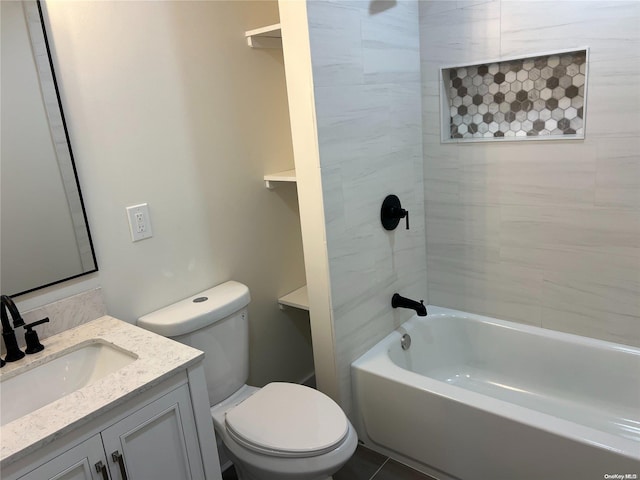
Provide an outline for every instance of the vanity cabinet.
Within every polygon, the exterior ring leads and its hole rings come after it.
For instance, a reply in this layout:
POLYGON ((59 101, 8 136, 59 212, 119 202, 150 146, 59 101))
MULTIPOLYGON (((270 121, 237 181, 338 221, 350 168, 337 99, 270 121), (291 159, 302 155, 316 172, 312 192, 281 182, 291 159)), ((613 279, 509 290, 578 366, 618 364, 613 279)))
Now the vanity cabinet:
POLYGON ((32 459, 27 474, 13 478, 20 480, 141 480, 160 479, 183 480, 205 480, 213 477, 205 475, 197 427, 188 384, 184 384, 163 394, 149 403, 130 408, 112 423, 102 422, 98 432, 93 434, 73 446, 63 438, 54 442, 53 447, 56 455, 39 464, 38 459, 32 459))
MULTIPOLYGON (((25 363, 16 362, 5 366, 0 373, 0 384, 28 374, 29 388, 13 391, 10 399, 24 400, 30 411, 0 427, 0 475, 3 480, 156 480, 222 480, 202 358, 204 354, 200 351, 109 316, 105 316, 43 340, 46 349, 28 358, 25 363), (75 363, 86 363, 85 376, 95 376, 83 384, 55 400, 43 397, 44 405, 36 402, 38 383, 52 390, 63 381, 55 375, 50 379, 52 371, 64 376, 78 375, 75 363), (99 372, 113 363, 113 349, 132 358, 130 362, 99 377, 99 372), (85 357, 69 357, 73 352, 86 352, 87 348, 94 345, 111 346, 92 362, 85 357)), ((3 402, 3 408, 16 404, 3 402)))
POLYGON ((28 474, 20 477, 20 480, 104 480, 104 477, 96 470, 96 466, 106 468, 106 460, 100 435, 96 433, 93 437, 74 447, 53 459, 45 463, 28 474))
POLYGON ((187 387, 183 386, 135 412, 103 431, 101 435, 109 466, 111 480, 137 480, 158 479, 187 480, 204 478, 199 452, 199 446, 187 387))

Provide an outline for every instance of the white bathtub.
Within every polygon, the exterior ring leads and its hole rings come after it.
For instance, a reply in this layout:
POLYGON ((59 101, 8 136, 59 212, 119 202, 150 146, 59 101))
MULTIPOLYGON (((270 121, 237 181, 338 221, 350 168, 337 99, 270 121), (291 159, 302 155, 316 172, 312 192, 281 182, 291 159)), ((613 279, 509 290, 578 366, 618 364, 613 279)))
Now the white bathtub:
POLYGON ((437 307, 430 306, 428 317, 414 317, 384 339, 352 364, 355 424, 364 443, 429 473, 445 472, 442 478, 453 477, 465 480, 640 479, 640 349, 437 307), (406 331, 413 342, 408 350, 401 349, 401 337, 406 331))

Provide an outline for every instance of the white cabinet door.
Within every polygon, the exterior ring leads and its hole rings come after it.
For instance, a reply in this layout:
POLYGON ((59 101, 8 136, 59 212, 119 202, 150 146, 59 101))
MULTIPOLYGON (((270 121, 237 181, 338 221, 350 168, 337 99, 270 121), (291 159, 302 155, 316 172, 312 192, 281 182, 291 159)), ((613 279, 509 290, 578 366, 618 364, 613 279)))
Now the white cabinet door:
POLYGON ((101 433, 109 464, 112 480, 143 480, 160 479, 183 480, 204 480, 204 475, 197 434, 189 394, 188 386, 185 385, 167 394, 123 419, 101 433))
POLYGON ((106 461, 101 438, 99 434, 96 435, 47 462, 24 476, 20 477, 20 480, 108 480, 106 461))

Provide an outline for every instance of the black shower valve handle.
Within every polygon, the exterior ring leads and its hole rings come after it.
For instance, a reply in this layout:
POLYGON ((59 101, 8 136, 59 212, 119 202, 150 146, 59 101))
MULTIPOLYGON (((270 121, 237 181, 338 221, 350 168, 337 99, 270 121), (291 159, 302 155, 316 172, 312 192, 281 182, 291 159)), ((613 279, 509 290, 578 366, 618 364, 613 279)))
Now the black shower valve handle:
POLYGON ((409 230, 409 213, 407 209, 402 208, 399 198, 395 195, 388 195, 383 202, 381 210, 381 220, 383 227, 387 230, 394 230, 397 226, 402 218, 406 218, 406 229, 409 230))
POLYGON ((409 229, 409 214, 408 210, 401 208, 393 208, 392 206, 392 212, 393 210, 392 216, 399 219, 405 218, 406 222, 406 229, 409 229))

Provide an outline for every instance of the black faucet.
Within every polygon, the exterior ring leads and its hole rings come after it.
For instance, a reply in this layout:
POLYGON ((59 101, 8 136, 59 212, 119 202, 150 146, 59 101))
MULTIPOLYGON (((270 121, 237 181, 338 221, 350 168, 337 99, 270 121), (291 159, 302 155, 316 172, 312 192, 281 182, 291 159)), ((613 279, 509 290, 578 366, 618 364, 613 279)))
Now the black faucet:
POLYGON ((398 307, 411 309, 415 310, 418 316, 427 316, 427 311, 423 300, 417 301, 413 300, 403 297, 396 292, 392 297, 391 306, 394 308, 398 308, 398 307))
POLYGON ((18 345, 15 334, 13 328, 23 327, 25 323, 12 299, 6 295, 0 295, 0 313, 2 328, 2 335, 6 349, 6 356, 3 362, 13 362, 19 360, 25 356, 25 353, 21 351, 18 345), (7 311, 8 309, 13 321, 13 327, 12 329, 7 312, 7 311))
POLYGON ((4 340, 7 354, 5 359, 0 359, 0 367, 4 366, 6 362, 12 362, 22 359, 27 354, 33 354, 43 350, 44 346, 40 342, 37 333, 33 327, 50 321, 48 317, 29 324, 25 323, 12 299, 8 296, 0 295, 0 312, 2 327, 2 336, 4 340), (22 352, 17 343, 14 328, 23 327, 25 331, 26 350, 22 352), (13 320, 13 330, 9 321, 7 309, 13 320))

